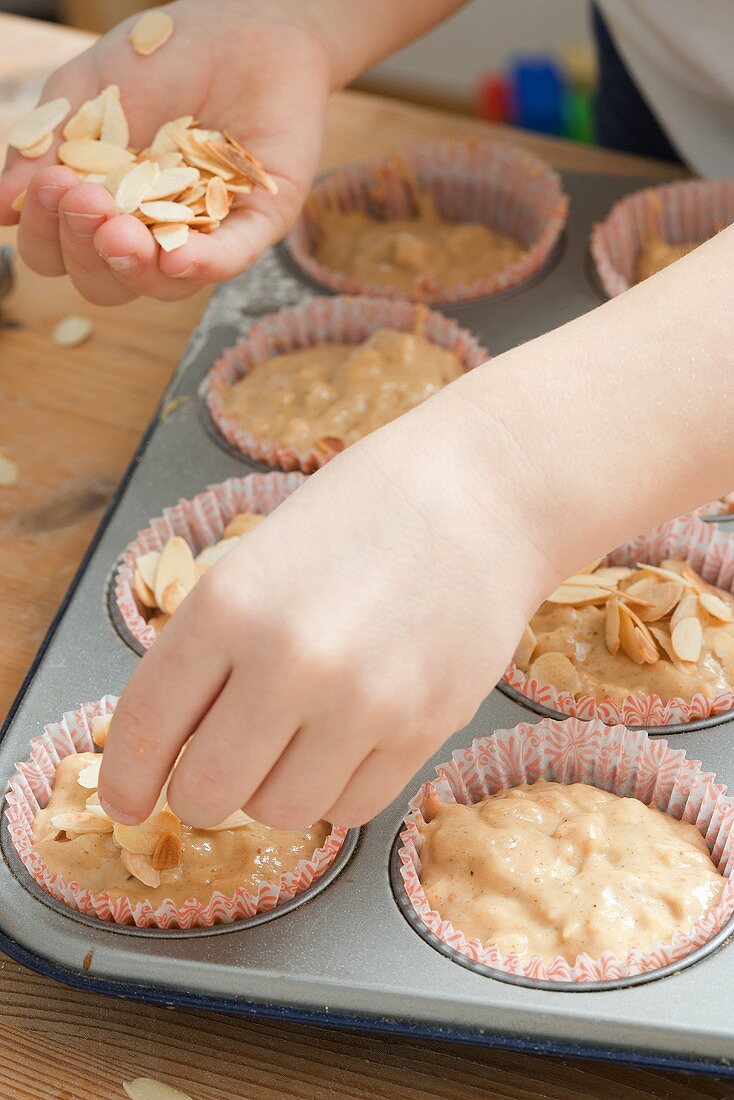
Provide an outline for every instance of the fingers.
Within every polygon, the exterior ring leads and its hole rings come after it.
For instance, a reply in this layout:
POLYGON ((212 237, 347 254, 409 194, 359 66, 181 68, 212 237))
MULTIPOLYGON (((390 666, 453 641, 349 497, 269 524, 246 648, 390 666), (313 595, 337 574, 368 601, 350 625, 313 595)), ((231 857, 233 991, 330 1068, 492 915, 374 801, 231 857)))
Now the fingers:
POLYGON ((169 805, 181 820, 196 827, 208 827, 216 824, 246 803, 279 758, 297 730, 287 704, 275 693, 264 693, 258 690, 259 677, 245 668, 234 673, 210 710, 200 723, 175 768, 168 790, 169 805))
POLYGON ((132 824, 139 823, 150 814, 182 746, 219 694, 230 672, 230 666, 221 648, 197 626, 197 602, 194 593, 178 610, 175 617, 134 671, 115 711, 103 757, 99 789, 102 805, 115 820, 132 824))
POLYGON ((365 756, 364 744, 358 736, 349 736, 343 728, 328 727, 314 718, 306 728, 301 729, 291 741, 275 765, 253 795, 242 805, 247 813, 258 821, 280 829, 303 829, 323 818, 342 793, 365 756))
POLYGON ((95 304, 114 305, 130 301, 135 295, 119 283, 104 260, 100 257, 94 246, 94 237, 98 229, 108 220, 117 216, 117 211, 113 197, 99 184, 82 183, 66 192, 59 204, 59 236, 66 270, 80 293, 95 304))
POLYGON ((62 166, 53 166, 38 171, 29 184, 18 231, 18 249, 22 258, 33 271, 46 276, 60 276, 66 272, 59 236, 59 206, 63 197, 80 182, 72 170, 62 166))
POLYGON ((159 258, 166 255, 159 248, 149 228, 132 215, 121 215, 103 223, 94 236, 94 248, 121 287, 125 288, 131 295, 144 295, 166 301, 175 300, 190 296, 202 285, 198 280, 187 278, 171 278, 163 273, 159 266, 159 258))
POLYGON ((351 778, 342 794, 322 816, 332 824, 347 827, 354 827, 364 824, 379 813, 397 797, 412 777, 418 764, 425 754, 418 756, 411 752, 398 753, 385 748, 376 748, 362 763, 351 778))

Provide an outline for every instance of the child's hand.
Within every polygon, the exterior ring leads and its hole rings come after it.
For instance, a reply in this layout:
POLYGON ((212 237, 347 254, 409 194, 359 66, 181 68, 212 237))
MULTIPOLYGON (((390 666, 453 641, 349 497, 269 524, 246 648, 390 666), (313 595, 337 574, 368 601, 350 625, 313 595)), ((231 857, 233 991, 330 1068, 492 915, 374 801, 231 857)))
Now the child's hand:
POLYGON ((285 828, 302 827, 320 818, 348 826, 363 823, 389 803, 431 753, 467 722, 502 673, 529 618, 544 594, 560 579, 534 546, 522 501, 523 489, 504 484, 512 503, 471 459, 473 445, 493 429, 483 416, 457 400, 450 389, 346 451, 306 483, 200 581, 133 674, 116 711, 105 750, 99 794, 111 815, 123 821, 139 821, 149 814, 182 746, 193 735, 173 773, 168 795, 172 810, 191 825, 213 825, 241 806, 258 821, 285 828))
POLYGON ((315 35, 299 23, 299 5, 288 0, 267 4, 237 0, 217 0, 216 4, 182 0, 166 8, 175 22, 170 40, 149 57, 137 55, 127 37, 139 14, 124 22, 79 57, 55 73, 44 88, 42 101, 66 95, 73 111, 109 84, 119 85, 134 147, 146 147, 162 123, 190 113, 205 127, 228 130, 261 160, 280 187, 277 197, 257 192, 245 197, 213 235, 192 234, 184 246, 168 254, 160 250, 147 227, 130 215, 118 215, 113 198, 100 184, 80 183, 73 170, 55 163, 61 128, 50 151, 38 160, 26 160, 12 149, 0 185, 0 224, 13 224, 19 219, 10 204, 23 189, 29 189, 21 214, 18 240, 21 256, 36 273, 54 276, 68 273, 81 293, 96 304, 120 304, 140 294, 173 300, 191 295, 204 284, 229 278, 246 269, 267 247, 287 231, 299 211, 318 162, 325 109, 331 77, 328 60, 315 35))

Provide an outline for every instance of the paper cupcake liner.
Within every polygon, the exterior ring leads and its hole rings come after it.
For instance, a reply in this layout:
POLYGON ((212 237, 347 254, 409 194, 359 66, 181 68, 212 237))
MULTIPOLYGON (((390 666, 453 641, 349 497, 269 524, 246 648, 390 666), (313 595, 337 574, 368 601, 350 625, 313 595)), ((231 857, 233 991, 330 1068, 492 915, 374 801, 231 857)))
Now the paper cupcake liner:
POLYGON ((419 307, 405 300, 337 297, 324 297, 309 300, 271 315, 252 326, 247 337, 224 351, 202 383, 200 391, 215 427, 231 447, 259 462, 284 469, 313 473, 334 456, 315 449, 302 452, 260 440, 225 415, 222 397, 224 391, 245 376, 253 366, 272 357, 325 341, 352 344, 364 342, 375 330, 386 327, 403 332, 414 332, 419 308, 423 309, 425 338, 456 353, 466 372, 486 361, 490 355, 472 334, 442 314, 419 307))
POLYGON ((566 224, 569 198, 563 192, 559 176, 544 161, 517 147, 473 139, 462 141, 443 141, 412 146, 389 159, 350 165, 316 181, 303 212, 284 242, 291 259, 314 281, 339 293, 405 298, 428 303, 447 303, 488 296, 514 287, 534 276, 548 259, 566 224), (409 292, 365 283, 321 264, 312 253, 318 237, 319 212, 326 209, 356 210, 390 219, 402 219, 415 215, 411 191, 403 165, 407 167, 420 188, 431 195, 441 216, 456 222, 478 222, 517 238, 528 251, 505 269, 469 283, 446 285, 428 276, 409 292))
MULTIPOLYGON (((642 696, 631 693, 620 703, 609 700, 598 701, 589 695, 581 695, 577 698, 570 692, 560 692, 553 686, 530 677, 512 662, 503 677, 504 683, 548 712, 555 712, 586 720, 598 719, 607 724, 623 723, 628 726, 658 726, 696 724, 713 716, 734 710, 734 691, 720 689, 711 700, 699 692, 689 702, 678 697, 664 703, 657 695, 642 696)), ((656 565, 666 558, 684 557, 706 581, 734 594, 734 539, 723 531, 695 516, 685 516, 664 524, 650 532, 625 543, 604 559, 604 565, 635 565, 638 561, 656 565)))
POLYGON ((151 551, 161 551, 171 537, 181 535, 190 546, 195 555, 223 538, 224 529, 236 513, 247 511, 269 514, 291 494, 305 479, 300 473, 279 473, 255 474, 231 479, 210 487, 190 500, 182 499, 175 505, 164 510, 162 516, 151 519, 148 527, 138 533, 136 537, 125 549, 112 582, 113 597, 122 622, 131 639, 144 649, 150 649, 157 637, 156 631, 146 620, 142 606, 134 591, 133 580, 136 559, 151 551))
POLYGON ((450 761, 436 767, 437 779, 424 783, 410 803, 400 836, 400 871, 409 901, 425 926, 446 945, 475 962, 533 980, 584 983, 624 978, 653 971, 683 959, 707 943, 724 926, 734 912, 734 884, 730 878, 734 848, 734 803, 712 773, 703 772, 701 762, 687 759, 684 751, 671 748, 663 739, 652 740, 643 732, 591 721, 544 719, 536 725, 524 724, 474 740, 470 748, 454 752, 450 761), (707 842, 716 868, 728 878, 720 903, 688 931, 678 932, 671 942, 656 944, 650 952, 632 948, 624 958, 608 952, 597 958, 581 953, 572 964, 564 958, 503 954, 496 945, 468 938, 431 907, 420 883, 422 837, 419 830, 429 796, 437 796, 441 802, 473 804, 500 790, 541 779, 564 783, 584 782, 624 797, 633 797, 698 827, 707 842))
POLYGON ((702 241, 714 235, 721 227, 734 221, 734 179, 682 181, 646 189, 627 196, 616 203, 605 220, 594 227, 590 239, 590 251, 598 278, 605 293, 612 298, 630 288, 635 282, 635 267, 642 243, 653 232, 670 243, 702 241))
POLYGON ((715 521, 730 518, 734 519, 734 491, 725 496, 709 503, 696 510, 693 514, 701 517, 709 521, 715 521))
POLYGON ((27 871, 41 887, 60 902, 87 916, 118 924, 161 929, 191 929, 231 923, 270 910, 302 893, 332 865, 349 831, 335 826, 323 845, 308 859, 301 860, 294 871, 282 874, 277 883, 262 882, 255 894, 242 886, 229 896, 217 891, 205 902, 192 897, 180 906, 168 898, 155 907, 148 901, 134 902, 127 898, 114 899, 106 892, 97 894, 51 874, 44 860, 33 848, 33 830, 36 813, 49 802, 58 763, 69 754, 95 750, 90 727, 93 717, 113 714, 117 697, 107 695, 97 702, 89 702, 64 715, 61 721, 46 726, 43 733, 32 741, 30 759, 16 764, 16 771, 10 780, 5 809, 11 840, 27 871))

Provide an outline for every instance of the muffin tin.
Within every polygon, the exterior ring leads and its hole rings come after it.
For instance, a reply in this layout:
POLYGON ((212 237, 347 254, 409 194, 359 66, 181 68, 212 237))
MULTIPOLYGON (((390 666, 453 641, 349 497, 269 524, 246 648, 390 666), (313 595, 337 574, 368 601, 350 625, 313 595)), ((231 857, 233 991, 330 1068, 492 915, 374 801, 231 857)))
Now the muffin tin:
MULTIPOLYGON (((353 837, 333 879, 295 907, 276 910, 269 921, 203 932, 147 933, 83 919, 38 892, 13 856, 4 817, 0 842, 0 949, 34 969, 77 987, 153 1002, 476 1042, 543 1053, 559 1053, 734 1074, 734 1027, 730 992, 734 982, 734 949, 722 934, 704 958, 654 974, 657 979, 613 989, 549 989, 498 981, 456 962, 417 933, 396 896, 390 871, 393 848, 409 798, 450 752, 493 730, 535 720, 527 703, 494 690, 484 702, 473 721, 438 751, 385 811, 353 837)), ((258 317, 316 292, 278 249, 270 252, 249 274, 222 287, 211 303, 60 609, 5 724, 0 742, 0 774, 7 778, 41 728, 84 701, 120 691, 140 658, 115 631, 108 612, 108 585, 120 555, 139 529, 177 500, 258 468, 232 453, 208 432, 198 388, 215 358, 258 317)), ((572 199, 567 231, 544 271, 530 283, 500 297, 444 308, 496 355, 596 306, 601 299, 588 262, 588 232, 622 195, 649 184, 649 180, 564 173, 564 187, 572 199)), ((734 719, 709 728, 665 735, 725 783, 734 777, 734 719)))

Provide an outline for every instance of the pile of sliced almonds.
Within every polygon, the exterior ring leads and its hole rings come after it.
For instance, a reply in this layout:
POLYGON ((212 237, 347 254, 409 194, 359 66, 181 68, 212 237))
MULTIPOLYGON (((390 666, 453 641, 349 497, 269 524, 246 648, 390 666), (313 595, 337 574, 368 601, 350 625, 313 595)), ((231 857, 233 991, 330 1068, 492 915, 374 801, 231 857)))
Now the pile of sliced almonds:
MULTIPOLYGON (((60 813, 51 818, 50 823, 56 841, 71 840, 90 833, 111 834, 114 842, 120 849, 120 859, 127 872, 145 885, 155 889, 165 881, 171 881, 175 875, 164 876, 164 872, 175 872, 180 866, 184 832, 186 828, 167 805, 165 788, 150 818, 139 825, 132 826, 113 822, 102 808, 97 791, 102 754, 88 753, 88 761, 79 773, 77 782, 88 794, 84 810, 60 813)), ((214 832, 241 828, 253 823, 253 819, 239 809, 217 825, 201 831, 214 832)), ((92 730, 93 739, 98 746, 103 746, 106 741, 111 718, 98 718, 93 719, 92 730)))
POLYGON ((233 548, 239 541, 266 517, 262 514, 251 512, 237 513, 225 527, 222 540, 202 550, 196 558, 187 541, 179 536, 172 536, 161 551, 151 551, 136 559, 133 577, 133 589, 137 598, 147 614, 147 620, 159 633, 185 598, 208 569, 233 548))
MULTIPOLYGON (((639 562, 636 568, 594 565, 567 580, 547 598, 550 604, 578 608, 593 606, 606 609, 605 640, 608 653, 624 655, 639 665, 652 664, 665 657, 682 671, 693 672, 702 652, 705 626, 718 628, 713 641, 714 652, 721 662, 729 681, 734 684, 734 610, 717 589, 708 583, 683 559, 668 559, 657 566, 639 562)), ((545 653, 532 660, 537 643, 532 627, 528 626, 515 654, 515 664, 526 669, 532 664, 531 675, 551 682, 560 690, 578 690, 578 676, 575 667, 568 657, 559 653, 545 653)))
MULTIPOLYGON (((162 124, 148 148, 140 150, 130 147, 128 124, 117 85, 108 85, 98 96, 84 103, 70 119, 71 103, 63 97, 41 104, 10 128, 9 143, 27 158, 41 157, 51 148, 56 128, 66 119, 57 161, 75 170, 82 180, 102 184, 113 196, 120 212, 133 215, 149 226, 160 247, 168 252, 185 244, 190 231, 213 232, 228 215, 236 197, 258 187, 276 195, 277 185, 258 160, 225 131, 201 128, 192 116, 184 116, 162 124)), ((24 191, 12 205, 20 211, 25 195, 24 191)))

